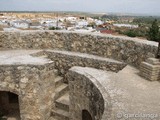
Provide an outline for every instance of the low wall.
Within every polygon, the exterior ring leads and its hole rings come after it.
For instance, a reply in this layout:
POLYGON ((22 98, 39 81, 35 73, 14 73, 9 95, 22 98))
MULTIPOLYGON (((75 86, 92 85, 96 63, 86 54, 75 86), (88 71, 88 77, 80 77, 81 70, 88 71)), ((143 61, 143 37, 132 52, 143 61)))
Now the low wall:
POLYGON ((54 92, 54 73, 53 66, 48 64, 49 65, 41 65, 37 66, 31 65, 22 65, 24 66, 18 65, 1 65, 0 68, 0 91, 5 91, 14 93, 18 95, 19 97, 19 102, 20 110, 21 120, 47 120, 50 115, 52 105, 53 101, 52 95, 54 92))
POLYGON ((80 69, 83 67, 72 67, 69 71, 67 75, 68 76, 67 78, 69 82, 69 86, 70 102, 70 120, 82 120, 82 112, 83 110, 87 110, 90 114, 92 116, 92 120, 110 120, 111 110, 110 98, 107 94, 107 93, 101 84, 91 75, 86 72, 85 69, 80 69))
POLYGON ((52 50, 46 50, 48 51, 44 51, 44 53, 40 52, 41 53, 36 53, 37 55, 41 54, 40 56, 44 54, 46 54, 50 60, 51 59, 55 64, 55 69, 57 69, 58 70, 60 75, 63 76, 65 76, 69 69, 74 66, 91 67, 104 70, 117 72, 123 69, 126 65, 125 63, 110 59, 100 57, 96 56, 88 55, 90 54, 85 54, 70 52, 62 51, 52 50))
POLYGON ((60 31, 24 31, 20 32, 0 32, 0 50, 9 49, 57 49, 62 50, 73 51, 92 54, 105 57, 112 58, 123 61, 134 66, 139 67, 140 63, 145 60, 149 57, 154 57, 156 53, 157 49, 158 43, 137 39, 133 39, 126 37, 119 37, 107 35, 93 34, 76 33, 60 31))

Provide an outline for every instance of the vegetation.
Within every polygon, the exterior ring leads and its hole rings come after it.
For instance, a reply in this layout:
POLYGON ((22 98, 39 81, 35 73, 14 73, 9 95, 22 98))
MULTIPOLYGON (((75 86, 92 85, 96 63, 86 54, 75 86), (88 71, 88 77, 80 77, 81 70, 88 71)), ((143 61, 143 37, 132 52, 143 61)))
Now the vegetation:
POLYGON ((96 27, 96 23, 94 22, 92 22, 88 24, 87 27, 91 27, 94 28, 96 27))
POLYGON ((148 34, 148 39, 154 41, 158 42, 159 43, 158 48, 158 49, 157 53, 156 58, 160 58, 160 30, 157 19, 153 21, 152 25, 149 29, 148 34))
POLYGON ((55 27, 50 27, 49 30, 59 30, 61 28, 55 27))
POLYGON ((141 37, 146 38, 147 30, 149 30, 145 27, 131 28, 133 29, 129 28, 126 28, 122 27, 120 28, 116 28, 116 32, 118 32, 120 34, 126 35, 130 37, 141 37))
POLYGON ((133 23, 137 24, 141 23, 140 24, 148 25, 152 24, 152 23, 156 18, 157 20, 157 21, 160 25, 160 17, 154 17, 150 16, 152 17, 136 17, 133 21, 133 23))
POLYGON ((136 31, 130 30, 127 31, 126 30, 124 34, 130 37, 136 37, 137 36, 136 31))
POLYGON ((117 21, 119 19, 118 16, 112 15, 105 15, 101 16, 101 19, 103 19, 108 20, 106 19, 117 21))
MULTIPOLYGON (((116 28, 116 32, 118 32, 120 34, 126 35, 130 37, 141 37, 149 39, 153 39, 155 41, 153 38, 149 38, 150 35, 150 37, 153 36, 155 37, 155 35, 152 35, 151 36, 152 32, 149 33, 148 31, 150 31, 151 25, 152 23, 155 19, 156 18, 158 19, 156 20, 157 28, 155 29, 159 29, 158 26, 159 24, 160 26, 160 17, 135 17, 132 23, 129 24, 137 24, 138 26, 138 28, 127 28, 123 27, 119 28, 116 28), (149 36, 147 35, 150 34, 149 36)), ((154 31, 153 29, 152 31, 154 31)))
POLYGON ((160 36, 159 37, 160 33, 159 28, 157 20, 154 20, 151 27, 149 29, 148 33, 148 37, 150 40, 157 41, 159 40, 160 36))

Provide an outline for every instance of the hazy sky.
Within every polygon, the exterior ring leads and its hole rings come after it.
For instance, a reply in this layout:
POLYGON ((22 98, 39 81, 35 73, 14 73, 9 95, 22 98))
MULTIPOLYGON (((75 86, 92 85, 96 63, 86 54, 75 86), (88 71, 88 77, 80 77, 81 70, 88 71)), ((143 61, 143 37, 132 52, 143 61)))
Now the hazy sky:
POLYGON ((0 0, 0 11, 76 11, 95 12, 109 12, 128 13, 137 13, 144 14, 159 15, 160 17, 160 0, 0 0))

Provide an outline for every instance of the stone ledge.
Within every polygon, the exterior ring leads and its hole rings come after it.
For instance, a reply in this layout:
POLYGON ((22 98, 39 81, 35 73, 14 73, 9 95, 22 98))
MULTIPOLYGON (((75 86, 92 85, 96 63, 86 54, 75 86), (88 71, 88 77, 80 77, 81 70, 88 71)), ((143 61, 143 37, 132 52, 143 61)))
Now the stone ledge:
POLYGON ((125 63, 103 57, 98 56, 94 55, 92 55, 84 53, 74 52, 64 51, 50 50, 46 50, 45 53, 48 57, 49 58, 55 63, 55 68, 59 70, 59 72, 61 75, 65 75, 70 68, 74 66, 91 67, 104 70, 117 72, 123 69, 126 65, 125 63))
POLYGON ((53 63, 54 62, 42 56, 38 57, 32 56, 29 54, 33 54, 41 51, 37 50, 9 50, 7 51, 0 51, 0 65, 2 66, 7 65, 5 66, 14 65, 16 66, 21 65, 35 65, 35 66, 53 63))
POLYGON ((148 63, 154 65, 160 65, 160 60, 155 58, 149 58, 145 61, 148 63))

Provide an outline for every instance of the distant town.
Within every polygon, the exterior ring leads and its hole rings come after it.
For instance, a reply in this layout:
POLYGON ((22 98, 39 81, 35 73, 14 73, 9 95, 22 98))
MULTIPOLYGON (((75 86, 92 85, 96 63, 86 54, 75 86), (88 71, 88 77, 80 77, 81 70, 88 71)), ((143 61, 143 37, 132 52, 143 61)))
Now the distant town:
POLYGON ((145 38, 146 36, 147 30, 153 20, 156 19, 160 20, 160 18, 148 17, 142 17, 128 16, 108 15, 104 13, 105 14, 87 14, 57 13, 9 13, 1 12, 0 15, 0 31, 11 31, 32 30, 65 30, 69 31, 86 32, 94 32, 106 34, 123 35, 131 37, 136 37, 145 38))

